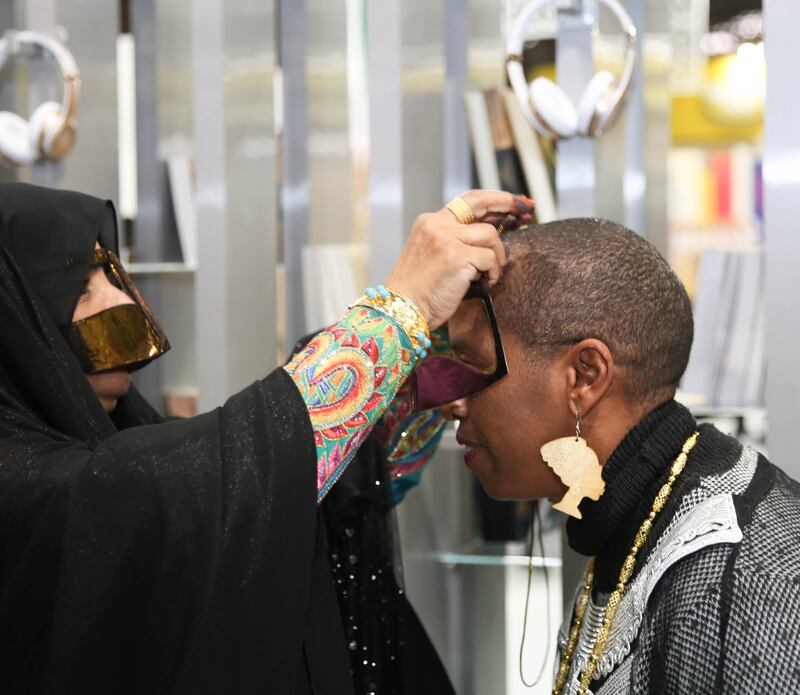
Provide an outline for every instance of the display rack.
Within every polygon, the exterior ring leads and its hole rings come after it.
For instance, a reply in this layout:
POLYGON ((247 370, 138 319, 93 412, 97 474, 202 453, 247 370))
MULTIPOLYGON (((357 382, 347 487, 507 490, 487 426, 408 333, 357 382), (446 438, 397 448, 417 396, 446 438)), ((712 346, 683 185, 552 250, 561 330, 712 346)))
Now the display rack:
POLYGON ((451 568, 461 565, 466 566, 477 566, 498 567, 521 566, 528 567, 530 563, 535 568, 562 568, 562 561, 561 557, 534 555, 532 561, 530 557, 521 552, 521 549, 504 544, 490 544, 479 542, 474 542, 460 548, 445 552, 432 552, 426 555, 430 559, 451 568))

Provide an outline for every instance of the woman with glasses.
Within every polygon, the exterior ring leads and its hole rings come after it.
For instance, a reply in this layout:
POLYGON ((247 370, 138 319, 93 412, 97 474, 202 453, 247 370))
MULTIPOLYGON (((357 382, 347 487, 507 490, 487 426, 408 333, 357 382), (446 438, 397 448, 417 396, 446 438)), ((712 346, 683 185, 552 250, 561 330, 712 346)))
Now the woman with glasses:
MULTIPOLYGON (((612 222, 595 219, 570 219, 516 229, 505 236, 514 257, 485 307, 455 312, 449 323, 451 347, 464 363, 488 376, 503 364, 502 376, 493 382, 468 377, 451 380, 449 397, 461 396, 443 410, 460 421, 457 437, 465 449, 464 460, 492 497, 521 500, 548 499, 569 517, 566 528, 570 547, 588 558, 586 570, 558 639, 554 694, 683 693, 784 693, 800 691, 800 651, 796 637, 800 623, 800 485, 754 450, 708 425, 702 425, 674 398, 692 347, 693 317, 686 290, 657 250, 635 233, 612 222)), ((418 376, 436 367, 436 360, 418 369, 418 376)))

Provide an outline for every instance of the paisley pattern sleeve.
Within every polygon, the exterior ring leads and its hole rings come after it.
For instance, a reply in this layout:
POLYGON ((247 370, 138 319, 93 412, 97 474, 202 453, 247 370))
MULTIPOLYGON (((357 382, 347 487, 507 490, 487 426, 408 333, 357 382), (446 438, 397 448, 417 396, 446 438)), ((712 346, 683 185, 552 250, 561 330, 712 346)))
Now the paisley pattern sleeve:
MULTIPOLYGON (((426 465, 438 448, 446 423, 439 410, 412 413, 411 383, 407 381, 401 387, 376 427, 376 435, 387 462, 393 500, 395 504, 400 503, 408 491, 419 483, 426 465)), ((446 330, 440 329, 431 334, 432 345, 430 354, 452 355, 446 330)))
POLYGON ((419 483, 426 465, 435 452, 443 434, 446 422, 437 409, 413 414, 397 422, 383 448, 387 462, 393 500, 395 504, 400 503, 408 491, 419 483))
POLYGON ((353 308, 340 322, 321 332, 284 367, 296 384, 307 405, 313 430, 317 453, 317 497, 319 503, 339 477, 375 424, 385 411, 412 370, 415 359, 410 339, 393 321, 374 309, 360 306, 353 308))

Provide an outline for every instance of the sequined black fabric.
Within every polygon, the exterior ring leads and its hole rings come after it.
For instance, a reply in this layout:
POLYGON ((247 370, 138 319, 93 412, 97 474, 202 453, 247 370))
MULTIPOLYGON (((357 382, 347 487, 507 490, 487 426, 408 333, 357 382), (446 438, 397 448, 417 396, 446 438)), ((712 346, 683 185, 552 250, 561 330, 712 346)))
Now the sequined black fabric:
POLYGON ((401 562, 396 537, 386 464, 374 439, 370 438, 321 506, 329 543, 329 561, 338 597, 356 693, 360 695, 445 695, 455 692, 430 640, 404 593, 401 562))
POLYGON ((188 420, 163 422, 134 390, 121 400, 112 420, 105 414, 56 327, 75 305, 86 260, 108 220, 108 203, 84 196, 21 186, 3 186, 0 197, 0 693, 203 693, 352 694, 348 657, 316 506, 316 452, 305 406, 291 379, 280 369, 242 391, 217 410, 188 420), (83 270, 60 273, 60 266, 83 270))
MULTIPOLYGON (((387 463, 374 436, 370 435, 344 473, 322 502, 320 514, 327 543, 327 554, 344 630, 354 688, 357 695, 449 695, 455 692, 433 645, 404 593, 401 556, 396 531, 394 507, 387 473, 387 463)), ((296 351, 309 340, 310 336, 297 343, 296 351)))

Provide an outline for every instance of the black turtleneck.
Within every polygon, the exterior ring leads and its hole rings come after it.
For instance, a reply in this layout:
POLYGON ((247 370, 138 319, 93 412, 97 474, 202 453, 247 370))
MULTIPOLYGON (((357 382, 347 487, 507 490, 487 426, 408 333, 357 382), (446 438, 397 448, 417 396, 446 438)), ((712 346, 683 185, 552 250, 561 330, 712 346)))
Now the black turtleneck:
MULTIPOLYGON (((697 423, 689 411, 673 399, 657 408, 631 429, 609 458, 603 469, 606 490, 597 502, 585 498, 580 507, 583 519, 570 518, 567 523, 568 544, 582 555, 597 556, 594 586, 596 591, 611 592, 617 582, 619 571, 641 524, 650 511, 656 494, 669 475, 669 469, 687 439, 697 428, 697 423)), ((724 440, 732 441, 709 426, 704 426, 684 472, 676 483, 669 501, 656 520, 649 541, 639 555, 638 570, 652 545, 675 511, 683 494, 695 484, 700 473, 706 474, 718 466, 729 467, 738 455, 738 450, 720 451, 719 447, 731 448, 724 440)))

